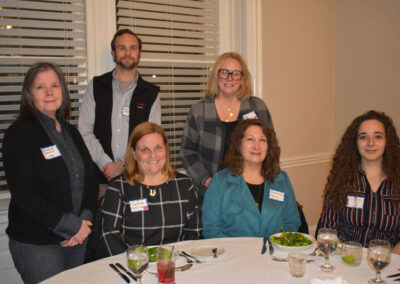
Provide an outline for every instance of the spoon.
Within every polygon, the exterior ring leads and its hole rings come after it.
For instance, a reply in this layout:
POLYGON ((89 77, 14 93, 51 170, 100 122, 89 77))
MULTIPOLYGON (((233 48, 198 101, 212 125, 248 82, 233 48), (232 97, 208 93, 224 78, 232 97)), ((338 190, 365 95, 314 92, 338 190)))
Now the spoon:
POLYGON ((192 263, 188 263, 188 264, 178 267, 175 268, 175 271, 185 271, 191 268, 193 265, 192 263))
POLYGON ((193 256, 189 254, 184 251, 181 251, 181 254, 186 255, 186 256, 191 258, 195 260, 197 264, 198 263, 202 263, 205 261, 202 261, 193 256))

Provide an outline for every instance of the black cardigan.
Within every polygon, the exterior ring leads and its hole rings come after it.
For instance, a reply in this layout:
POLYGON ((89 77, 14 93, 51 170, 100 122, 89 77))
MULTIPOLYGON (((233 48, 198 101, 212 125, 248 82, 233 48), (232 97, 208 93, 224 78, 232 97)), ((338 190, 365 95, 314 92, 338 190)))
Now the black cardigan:
MULTIPOLYGON (((64 239, 51 231, 59 222, 64 212, 72 212, 72 201, 68 169, 61 157, 47 160, 43 156, 41 148, 53 145, 45 130, 36 118, 19 119, 8 128, 5 134, 3 144, 3 160, 7 181, 11 194, 11 200, 9 208, 9 222, 6 232, 11 238, 22 242, 36 244, 55 244, 60 242, 64 239)), ((81 208, 89 209, 94 215, 98 188, 94 173, 94 167, 91 157, 79 132, 74 126, 69 125, 70 134, 83 161, 85 168, 85 182, 81 208)))

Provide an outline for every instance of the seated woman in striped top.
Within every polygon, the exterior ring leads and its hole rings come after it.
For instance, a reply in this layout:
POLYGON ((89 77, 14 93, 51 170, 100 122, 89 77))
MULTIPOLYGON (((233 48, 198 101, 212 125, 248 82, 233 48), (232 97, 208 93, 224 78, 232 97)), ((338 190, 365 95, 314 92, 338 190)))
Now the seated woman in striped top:
POLYGON ((124 174, 116 178, 109 183, 102 206, 102 234, 100 239, 105 248, 107 255, 114 255, 125 251, 129 245, 141 244, 148 246, 200 238, 201 232, 201 219, 198 204, 197 194, 190 178, 173 170, 169 161, 169 146, 164 130, 159 125, 149 122, 144 122, 135 128, 130 137, 125 157, 125 170, 124 174))
POLYGON ((344 134, 335 154, 332 167, 327 182, 324 193, 324 205, 318 227, 322 228, 326 227, 336 229, 340 241, 356 241, 367 247, 370 240, 375 239, 382 239, 390 242, 395 253, 400 253, 400 165, 400 141, 393 123, 392 119, 383 113, 374 111, 369 111, 354 119, 344 134))

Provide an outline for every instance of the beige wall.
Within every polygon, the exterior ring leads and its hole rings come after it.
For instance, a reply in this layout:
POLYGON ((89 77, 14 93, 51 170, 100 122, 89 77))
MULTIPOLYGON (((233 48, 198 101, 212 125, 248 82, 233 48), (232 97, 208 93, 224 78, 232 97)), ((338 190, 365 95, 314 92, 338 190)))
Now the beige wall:
POLYGON ((374 109, 386 112, 395 122, 398 129, 400 125, 400 0, 335 0, 335 26, 335 64, 334 119, 335 123, 334 136, 336 142, 343 133, 345 129, 355 117, 367 110, 374 109))
POLYGON ((282 166, 289 174, 298 200, 303 204, 307 219, 311 226, 317 222, 321 208, 321 196, 330 165, 329 156, 332 152, 344 130, 354 117, 369 109, 375 109, 387 112, 399 128, 400 124, 400 40, 400 1, 396 0, 262 0, 262 31, 263 97, 271 111, 282 150, 282 166))
POLYGON ((284 0, 262 0, 263 91, 263 97, 271 111, 275 127, 282 150, 282 159, 291 163, 290 167, 283 166, 290 176, 297 198, 303 205, 310 226, 317 222, 321 208, 321 196, 329 165, 326 159, 318 159, 331 153, 333 145, 333 8, 331 0, 304 0, 300 1, 284 0), (311 160, 308 165, 301 165, 302 160, 311 160))

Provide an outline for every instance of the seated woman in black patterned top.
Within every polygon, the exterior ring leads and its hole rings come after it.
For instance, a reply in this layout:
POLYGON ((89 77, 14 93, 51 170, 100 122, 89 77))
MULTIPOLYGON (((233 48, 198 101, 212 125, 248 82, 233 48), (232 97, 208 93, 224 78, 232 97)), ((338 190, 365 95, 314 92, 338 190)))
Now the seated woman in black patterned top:
POLYGON ((148 245, 156 245, 199 238, 201 234, 201 219, 198 204, 198 197, 190 178, 173 170, 169 161, 169 148, 167 138, 163 129, 155 123, 145 122, 136 127, 130 137, 125 157, 125 170, 124 174, 116 178, 109 183, 102 206, 102 231, 101 240, 108 255, 114 255, 125 251, 129 245, 139 244, 148 245))
POLYGON ((400 141, 392 120, 384 113, 373 111, 369 111, 354 119, 344 134, 335 154, 331 171, 324 192, 324 206, 318 226, 322 228, 326 227, 336 229, 341 241, 356 241, 367 247, 370 240, 375 239, 381 239, 389 241, 393 248, 392 252, 400 254, 400 141))

